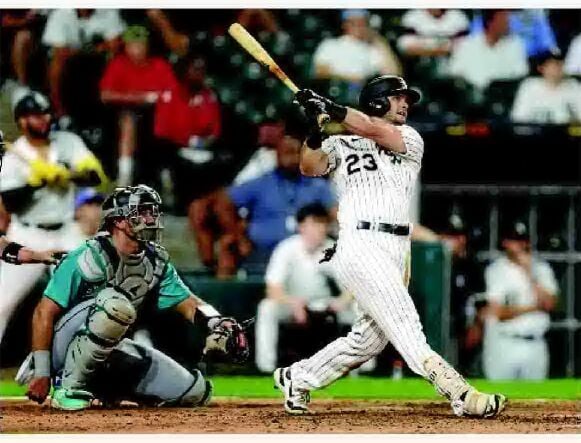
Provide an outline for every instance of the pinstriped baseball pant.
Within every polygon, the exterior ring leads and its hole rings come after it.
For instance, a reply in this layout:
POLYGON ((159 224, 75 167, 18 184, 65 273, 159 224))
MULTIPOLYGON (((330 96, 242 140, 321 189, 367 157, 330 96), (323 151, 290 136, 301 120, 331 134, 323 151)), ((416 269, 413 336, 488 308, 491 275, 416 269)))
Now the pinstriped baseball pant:
POLYGON ((326 386, 381 352, 390 341, 412 370, 419 375, 427 377, 423 365, 425 360, 435 354, 428 344, 416 309, 405 285, 403 279, 410 247, 409 238, 379 232, 350 230, 340 233, 336 254, 333 258, 332 262, 338 278, 345 289, 353 294, 360 308, 360 314, 348 335, 337 339, 309 358, 295 363, 291 367, 293 383, 299 389, 313 390, 326 386))

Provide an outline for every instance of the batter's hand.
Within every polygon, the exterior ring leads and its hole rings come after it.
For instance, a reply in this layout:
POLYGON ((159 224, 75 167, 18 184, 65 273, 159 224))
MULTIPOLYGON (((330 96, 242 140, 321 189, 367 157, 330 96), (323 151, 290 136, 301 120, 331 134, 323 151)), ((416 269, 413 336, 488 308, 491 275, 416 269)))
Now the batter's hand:
POLYGON ((51 383, 50 377, 46 376, 47 377, 37 377, 32 379, 27 390, 26 394, 29 399, 38 403, 42 404, 48 395, 50 391, 51 383))

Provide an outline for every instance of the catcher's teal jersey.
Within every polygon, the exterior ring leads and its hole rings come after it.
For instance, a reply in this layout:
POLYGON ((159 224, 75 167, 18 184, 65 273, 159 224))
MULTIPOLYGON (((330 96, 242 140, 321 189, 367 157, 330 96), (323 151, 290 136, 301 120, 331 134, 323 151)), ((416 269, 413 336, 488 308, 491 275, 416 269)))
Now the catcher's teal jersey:
POLYGON ((84 300, 95 297, 98 292, 108 284, 122 290, 137 309, 147 297, 157 296, 156 305, 158 309, 165 309, 176 305, 190 296, 191 292, 178 275, 174 266, 169 262, 167 253, 161 246, 148 242, 146 249, 138 256, 123 260, 117 254, 108 235, 102 235, 89 240, 85 244, 68 254, 57 267, 43 295, 67 310, 84 300))

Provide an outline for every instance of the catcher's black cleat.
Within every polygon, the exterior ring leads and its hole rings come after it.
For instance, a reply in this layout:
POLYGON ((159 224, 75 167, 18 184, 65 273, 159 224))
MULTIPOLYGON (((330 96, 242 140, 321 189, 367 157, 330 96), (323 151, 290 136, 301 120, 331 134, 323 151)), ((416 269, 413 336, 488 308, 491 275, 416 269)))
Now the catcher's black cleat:
POLYGON ((284 407, 287 413, 294 415, 300 415, 309 413, 308 404, 310 401, 310 395, 308 391, 303 390, 293 389, 291 377, 290 368, 277 368, 273 375, 276 389, 277 387, 285 396, 284 407))

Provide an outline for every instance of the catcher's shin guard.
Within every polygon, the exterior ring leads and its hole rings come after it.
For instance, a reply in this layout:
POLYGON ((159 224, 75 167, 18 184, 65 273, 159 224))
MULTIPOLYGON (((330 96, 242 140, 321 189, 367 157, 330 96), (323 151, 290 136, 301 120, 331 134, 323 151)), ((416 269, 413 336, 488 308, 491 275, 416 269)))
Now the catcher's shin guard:
POLYGON ((62 387, 68 389, 83 389, 95 371, 107 358, 113 349, 121 340, 136 318, 136 310, 126 297, 112 288, 105 288, 96 297, 95 304, 87 318, 84 330, 76 334, 68 347, 63 372, 62 387))

